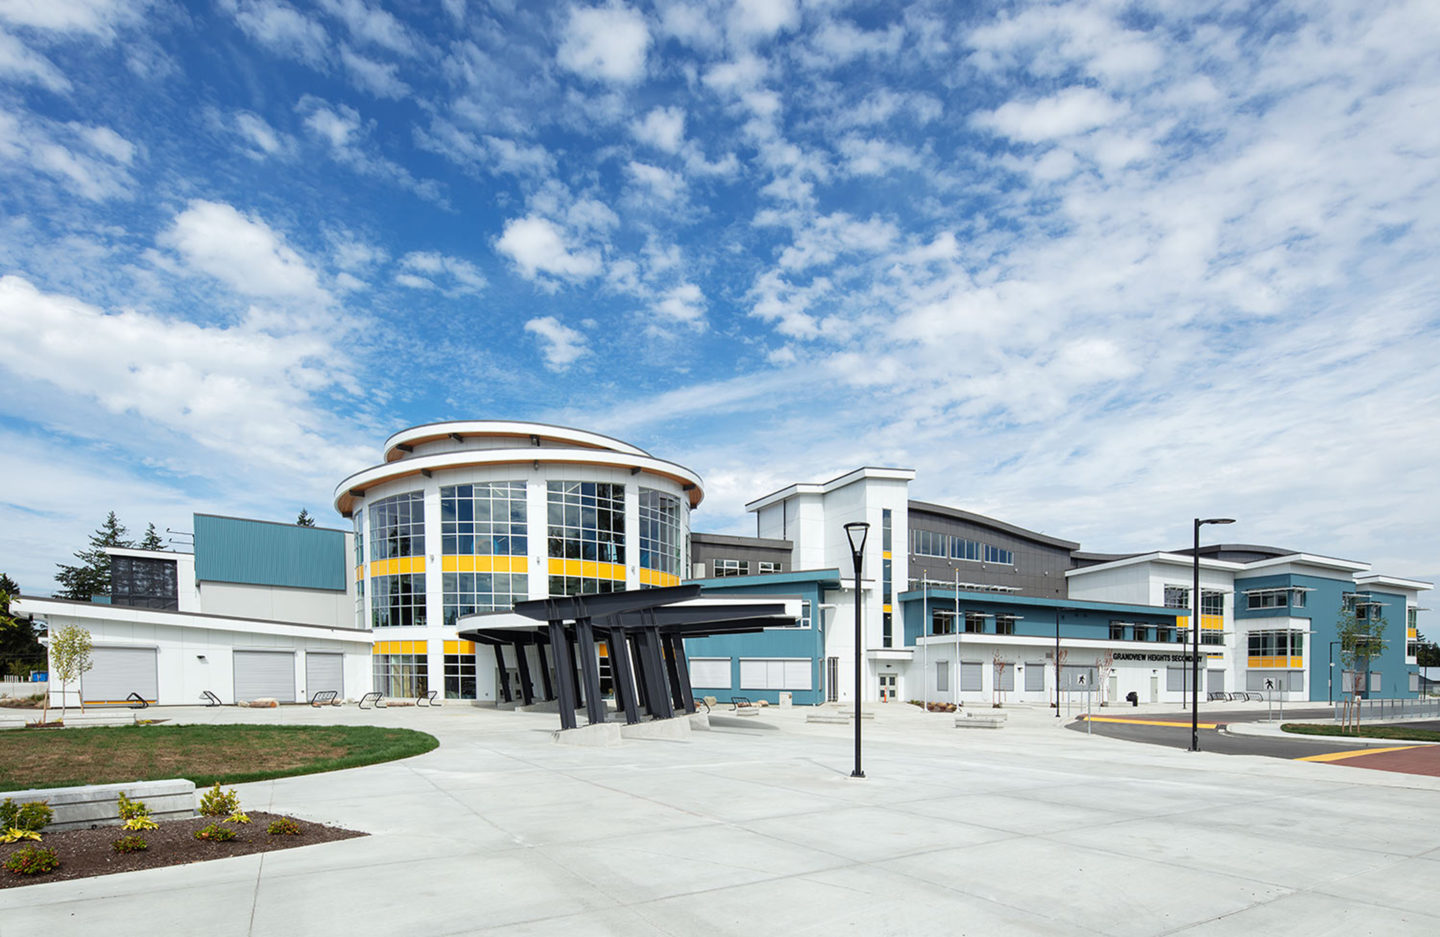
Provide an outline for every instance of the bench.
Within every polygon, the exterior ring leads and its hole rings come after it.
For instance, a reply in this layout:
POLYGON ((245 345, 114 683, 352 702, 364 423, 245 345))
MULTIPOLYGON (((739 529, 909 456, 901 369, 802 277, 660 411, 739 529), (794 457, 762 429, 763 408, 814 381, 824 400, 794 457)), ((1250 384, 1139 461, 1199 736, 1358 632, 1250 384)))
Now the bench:
POLYGON ((708 713, 712 710, 707 698, 694 699, 694 703, 697 712, 700 707, 704 707, 704 711, 708 713))
POLYGON ((1225 692, 1212 691, 1207 694, 1207 702, 1221 702, 1228 701, 1229 697, 1225 692))
POLYGON ((1245 701, 1263 702, 1265 698, 1262 693, 1247 691, 1245 694, 1245 701))
POLYGON ((207 708, 222 706, 223 704, 219 697, 209 690, 204 690, 200 697, 205 700, 207 708))
POLYGON ((310 706, 315 707, 326 705, 334 705, 339 692, 332 690, 323 690, 315 692, 310 701, 310 706))
POLYGON ((954 724, 958 728, 979 728, 996 729, 1003 728, 1007 722, 1005 713, 975 713, 961 714, 957 713, 954 724))
POLYGON ((733 696, 729 699, 732 705, 732 711, 737 711, 742 708, 753 707, 753 703, 748 697, 740 696, 733 696))
POLYGON ((434 690, 429 690, 416 696, 416 706, 439 706, 443 704, 436 702, 438 691, 434 690))
POLYGON ((381 693, 377 691, 373 691, 363 695, 358 702, 358 707, 363 710, 369 708, 385 708, 381 693), (373 704, 367 708, 367 703, 373 704))

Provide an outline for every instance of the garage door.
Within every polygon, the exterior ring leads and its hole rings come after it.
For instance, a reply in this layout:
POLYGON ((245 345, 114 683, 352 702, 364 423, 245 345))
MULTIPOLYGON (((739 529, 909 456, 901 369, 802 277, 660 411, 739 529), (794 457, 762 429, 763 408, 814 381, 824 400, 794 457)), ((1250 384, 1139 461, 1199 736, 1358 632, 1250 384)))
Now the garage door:
POLYGON ((233 653, 235 700, 251 700, 265 698, 273 698, 281 702, 295 702, 295 661, 293 652, 251 651, 237 651, 233 653))
POLYGON ((306 652, 306 692, 311 699, 318 692, 326 690, 334 690, 340 698, 344 698, 343 687, 343 655, 336 653, 322 653, 306 652))
POLYGON ((83 674, 81 682, 81 697, 85 704, 105 705, 123 703, 132 691, 151 703, 158 702, 157 651, 153 648, 129 648, 93 647, 91 657, 92 669, 83 674))

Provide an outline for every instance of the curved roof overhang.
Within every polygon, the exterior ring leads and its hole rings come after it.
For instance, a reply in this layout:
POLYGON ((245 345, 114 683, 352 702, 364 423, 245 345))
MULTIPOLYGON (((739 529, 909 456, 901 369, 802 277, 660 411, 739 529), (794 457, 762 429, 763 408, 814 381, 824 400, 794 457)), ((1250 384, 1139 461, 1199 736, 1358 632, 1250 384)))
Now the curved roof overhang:
POLYGON ((363 497, 366 490, 376 485, 414 476, 428 476, 436 472, 450 469, 543 463, 637 470, 674 481, 686 492, 692 509, 698 506, 703 499, 701 479, 696 473, 682 466, 646 455, 634 456, 607 450, 527 448, 521 449, 460 450, 408 458, 368 468, 345 479, 335 489, 334 504, 337 511, 346 517, 352 515, 356 498, 363 497))
POLYGON ((449 438, 461 441, 467 436, 506 437, 528 440, 532 438, 564 443, 578 447, 613 451, 634 456, 650 457, 650 453, 623 441, 594 432, 562 426, 524 421, 469 420, 465 421, 448 421, 421 425, 401 430, 387 438, 382 448, 384 461, 391 462, 406 458, 410 447, 449 438))

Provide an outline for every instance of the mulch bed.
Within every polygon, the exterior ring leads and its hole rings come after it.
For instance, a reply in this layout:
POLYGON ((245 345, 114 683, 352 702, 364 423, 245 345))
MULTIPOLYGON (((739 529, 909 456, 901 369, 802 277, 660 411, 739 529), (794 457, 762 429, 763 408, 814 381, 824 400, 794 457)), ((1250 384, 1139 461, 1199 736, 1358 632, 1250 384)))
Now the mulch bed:
POLYGON ((161 822, 158 829, 138 832, 150 845, 145 851, 123 854, 114 853, 112 843, 127 832, 116 826, 48 833, 42 831, 43 843, 25 842, 0 845, 0 865, 13 852, 28 845, 54 849, 61 865, 52 872, 34 875, 19 875, 0 868, 0 888, 5 888, 191 863, 291 848, 358 837, 368 834, 300 820, 301 833, 297 835, 268 835, 265 828, 282 815, 260 812, 248 813, 252 822, 248 825, 226 824, 238 832, 236 839, 219 843, 196 840, 192 833, 215 821, 208 817, 161 822))

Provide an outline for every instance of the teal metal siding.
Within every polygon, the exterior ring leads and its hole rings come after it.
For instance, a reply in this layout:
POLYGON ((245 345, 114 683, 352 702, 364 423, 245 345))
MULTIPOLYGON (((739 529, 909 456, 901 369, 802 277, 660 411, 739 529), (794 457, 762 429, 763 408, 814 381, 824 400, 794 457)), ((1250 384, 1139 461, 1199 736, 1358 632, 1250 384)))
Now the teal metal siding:
POLYGON ((337 530, 301 527, 287 524, 196 514, 194 520, 195 565, 197 580, 325 590, 346 592, 346 559, 344 533, 337 530))

